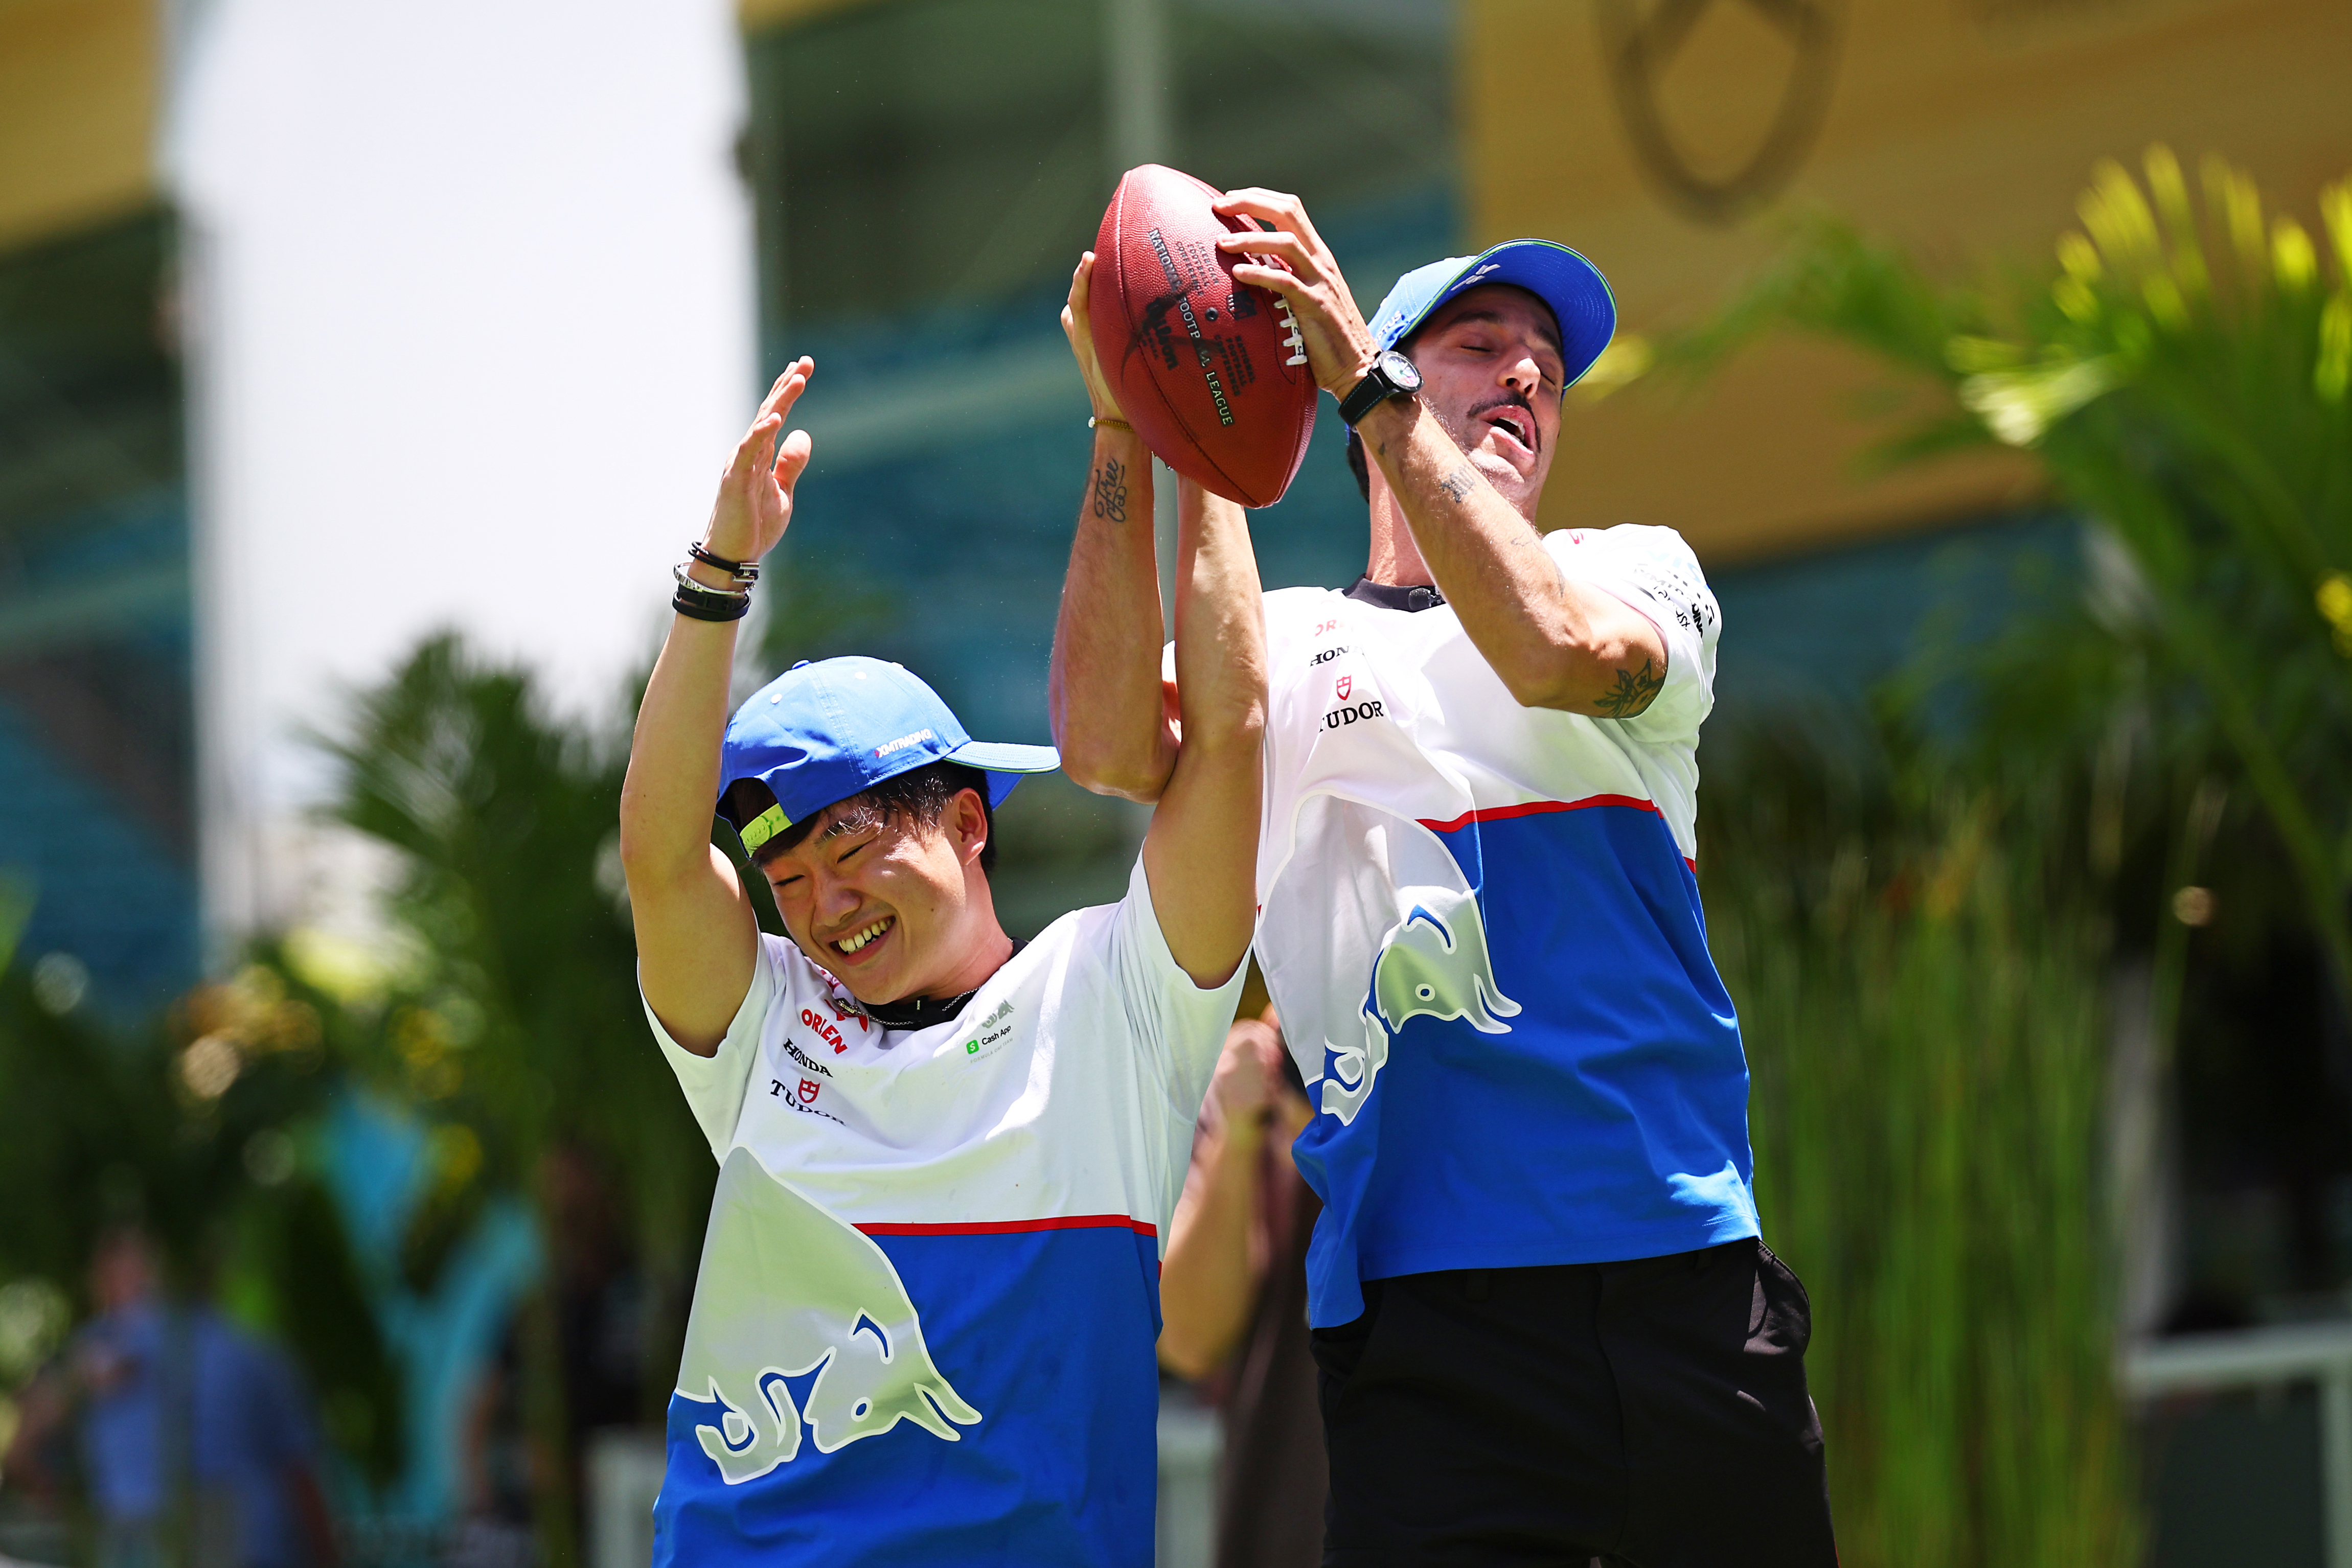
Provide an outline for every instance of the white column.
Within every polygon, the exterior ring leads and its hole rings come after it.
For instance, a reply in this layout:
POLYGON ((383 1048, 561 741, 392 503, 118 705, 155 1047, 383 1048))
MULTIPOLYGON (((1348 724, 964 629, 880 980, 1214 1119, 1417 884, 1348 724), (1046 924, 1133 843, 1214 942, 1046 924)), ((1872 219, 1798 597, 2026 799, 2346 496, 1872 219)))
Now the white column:
POLYGON ((430 630, 454 626, 484 653, 527 662, 562 706, 609 715, 667 615, 668 570, 707 515, 710 483, 756 401, 750 207, 731 156, 745 99, 739 32, 729 0, 416 0, 398 7, 287 0, 211 0, 177 28, 162 163, 190 235, 189 364, 205 914, 215 952, 256 927, 307 919, 304 891, 352 881, 304 818, 327 783, 327 766, 300 733, 339 725, 349 688, 373 685, 430 630))
MULTIPOLYGON (((1104 0, 1106 143, 1110 182, 1131 167, 1147 162, 1169 162, 1176 157, 1173 110, 1173 60, 1169 28, 1168 0, 1104 0)), ((1171 632, 1176 542, 1175 476, 1154 458, 1154 531, 1162 601, 1171 632)))
POLYGON ((1168 161, 1175 155, 1171 57, 1167 0, 1105 0, 1105 89, 1107 149, 1113 176, 1139 163, 1168 161))

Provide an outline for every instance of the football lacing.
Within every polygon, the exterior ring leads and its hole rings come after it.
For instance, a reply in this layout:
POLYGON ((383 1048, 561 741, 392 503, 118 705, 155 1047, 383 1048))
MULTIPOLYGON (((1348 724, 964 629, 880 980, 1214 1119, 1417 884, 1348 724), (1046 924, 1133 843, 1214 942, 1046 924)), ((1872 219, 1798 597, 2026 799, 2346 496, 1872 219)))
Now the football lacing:
POLYGON ((1284 346, 1295 350, 1283 363, 1289 366, 1307 365, 1309 361, 1304 348, 1303 334, 1286 300, 1276 295, 1277 308, 1281 322, 1287 329, 1287 334, 1282 340, 1284 346))

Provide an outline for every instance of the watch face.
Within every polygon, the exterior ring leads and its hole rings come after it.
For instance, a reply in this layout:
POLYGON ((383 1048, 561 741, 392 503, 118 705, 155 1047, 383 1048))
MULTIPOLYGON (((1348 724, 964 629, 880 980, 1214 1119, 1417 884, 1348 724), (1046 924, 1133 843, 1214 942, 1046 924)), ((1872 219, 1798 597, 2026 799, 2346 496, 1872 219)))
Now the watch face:
POLYGON ((1402 392, 1416 392, 1422 384, 1422 378, 1416 366, 1400 351, 1391 350, 1383 352, 1379 364, 1386 378, 1402 392))

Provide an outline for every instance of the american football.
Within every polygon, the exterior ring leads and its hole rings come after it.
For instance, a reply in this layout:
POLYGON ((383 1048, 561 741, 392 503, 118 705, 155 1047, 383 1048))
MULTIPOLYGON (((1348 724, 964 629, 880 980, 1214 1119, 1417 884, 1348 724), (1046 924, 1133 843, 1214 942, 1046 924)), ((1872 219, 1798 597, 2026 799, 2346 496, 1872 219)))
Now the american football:
POLYGON ((1317 410, 1318 392, 1296 322, 1280 297, 1234 281, 1235 258, 1214 248, 1217 238, 1249 228, 1250 219, 1222 217, 1209 204, 1223 193, 1189 174, 1148 163, 1126 172, 1099 226, 1091 297, 1091 329, 1095 348, 1129 422, 1150 449, 1174 471, 1246 507, 1269 507, 1284 494, 1306 454, 1317 410))

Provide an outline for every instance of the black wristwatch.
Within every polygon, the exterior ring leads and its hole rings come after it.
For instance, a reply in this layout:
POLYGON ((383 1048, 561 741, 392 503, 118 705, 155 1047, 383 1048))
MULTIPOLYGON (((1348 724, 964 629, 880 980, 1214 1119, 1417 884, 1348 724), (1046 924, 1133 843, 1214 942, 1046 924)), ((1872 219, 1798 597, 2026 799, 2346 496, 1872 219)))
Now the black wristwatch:
POLYGON ((1352 428, 1379 403, 1391 397, 1411 395, 1421 388, 1423 377, 1408 357, 1393 349, 1382 351, 1367 375, 1339 402, 1339 413, 1345 423, 1352 428))

